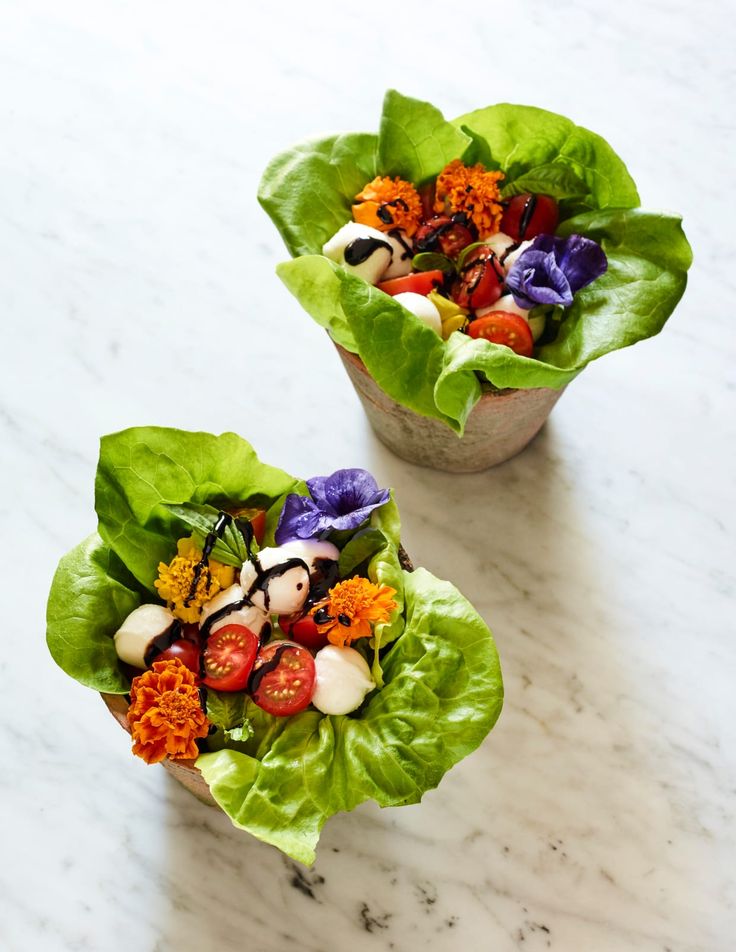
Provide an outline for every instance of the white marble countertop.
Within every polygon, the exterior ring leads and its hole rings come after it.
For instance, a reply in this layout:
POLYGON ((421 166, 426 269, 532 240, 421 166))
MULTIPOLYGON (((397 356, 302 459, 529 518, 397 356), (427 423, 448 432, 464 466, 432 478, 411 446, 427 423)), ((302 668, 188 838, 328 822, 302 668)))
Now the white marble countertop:
POLYGON ((286 2, 265 13, 245 3, 4 1, 0 5, 0 268, 4 637, 1 744, 4 860, 0 869, 0 947, 4 950, 340 952, 550 949, 560 952, 725 952, 736 947, 734 812, 734 349, 731 308, 734 204, 731 58, 736 38, 725 0, 656 2, 522 3, 478 11, 429 2, 359 6, 286 2), (48 658, 43 636, 46 592, 58 557, 93 528, 92 490, 99 434, 145 422, 242 433, 266 460, 306 476, 356 464, 395 487, 413 560, 458 584, 493 627, 504 666, 507 700, 497 729, 418 806, 381 811, 371 803, 327 823, 314 870, 301 869, 192 798, 161 771, 131 758, 126 739, 96 696, 66 677, 48 658), (383 91, 389 86, 435 102, 450 116, 498 100, 531 102, 566 114, 604 135, 625 156, 647 207, 681 210, 697 258, 686 297, 661 337, 599 361, 569 388, 543 434, 522 457, 482 475, 454 477, 405 465, 377 443, 330 345, 273 276, 284 249, 254 197, 260 172, 273 153, 306 134, 376 127, 383 91))

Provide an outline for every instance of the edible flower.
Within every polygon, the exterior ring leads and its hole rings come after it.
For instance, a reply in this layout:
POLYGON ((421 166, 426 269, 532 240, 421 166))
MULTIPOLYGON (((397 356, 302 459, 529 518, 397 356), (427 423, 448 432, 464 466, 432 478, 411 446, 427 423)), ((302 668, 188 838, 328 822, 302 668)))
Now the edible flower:
POLYGON ((191 538, 179 539, 177 546, 177 554, 168 565, 162 562, 158 567, 159 577, 154 584, 161 598, 166 601, 170 609, 177 618, 186 623, 195 623, 199 619, 202 606, 213 598, 217 593, 233 584, 235 569, 211 559, 202 564, 202 551, 191 538))
POLYGON ((601 247, 594 241, 579 235, 572 235, 566 238, 540 234, 518 258, 507 274, 506 283, 518 306, 529 309, 538 304, 570 307, 575 293, 592 282, 607 270, 607 258, 601 247))
POLYGON ((197 758, 199 751, 195 741, 208 735, 209 723, 201 705, 199 690, 195 683, 195 675, 177 658, 155 662, 152 668, 134 679, 131 688, 131 702, 127 716, 133 740, 133 753, 150 764, 157 763, 168 757, 175 760, 197 758))
POLYGON ((501 171, 488 171, 480 164, 465 166, 460 159, 456 159, 449 163, 438 176, 436 181, 434 210, 440 214, 453 214, 464 213, 477 229, 479 238, 484 240, 499 232, 503 211, 498 184, 505 176, 501 171))
POLYGON ((311 611, 320 634, 326 635, 331 644, 343 647, 362 637, 370 637, 372 633, 372 625, 387 622, 397 605, 392 596, 396 594, 396 590, 388 586, 378 586, 364 577, 354 577, 338 583, 329 590, 327 599, 315 605, 311 611))
POLYGON ((394 179, 378 176, 368 183, 356 197, 357 204, 352 206, 354 221, 386 232, 396 229, 403 230, 409 238, 414 235, 418 228, 421 220, 422 208, 420 196, 412 184, 398 177, 394 179))
POLYGON ((280 545, 295 539, 312 539, 331 530, 354 530, 369 518, 372 511, 386 503, 390 497, 389 489, 379 489, 373 476, 362 468, 340 469, 328 477, 316 477, 306 481, 311 498, 295 494, 287 496, 275 534, 275 541, 280 545))

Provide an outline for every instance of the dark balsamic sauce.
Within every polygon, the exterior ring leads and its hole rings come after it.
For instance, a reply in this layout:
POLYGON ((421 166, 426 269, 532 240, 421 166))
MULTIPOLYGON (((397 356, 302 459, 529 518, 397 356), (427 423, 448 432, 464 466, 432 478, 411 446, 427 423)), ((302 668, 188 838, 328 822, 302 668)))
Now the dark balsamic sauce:
POLYGON ((201 560, 194 567, 194 572, 189 592, 184 602, 185 607, 189 605, 196 595, 198 584, 203 571, 209 572, 209 558, 214 547, 217 541, 222 538, 226 529, 233 522, 232 517, 227 513, 221 511, 218 515, 217 519, 213 528, 205 538, 201 560))
POLYGON ((248 684, 248 693, 257 701, 257 692, 263 678, 269 673, 275 670, 278 666, 285 651, 293 646, 290 644, 283 644, 277 646, 272 657, 261 665, 251 673, 248 684))
POLYGON ((381 239, 370 237, 364 238, 357 238, 352 241, 345 247, 344 254, 344 259, 347 264, 351 266, 356 266, 368 260, 375 252, 381 248, 386 248, 391 254, 393 250, 389 243, 381 239))
POLYGON ((376 213, 377 217, 385 224, 394 224, 394 218, 389 209, 392 207, 400 207, 406 212, 410 211, 408 205, 402 198, 398 198, 393 201, 382 203, 376 213))
POLYGON ((152 639, 148 646, 144 655, 144 663, 146 668, 150 668, 156 657, 168 648, 175 641, 179 640, 182 634, 181 623, 176 619, 164 632, 152 639))
POLYGON ((537 205, 538 199, 537 195, 532 194, 526 201, 520 218, 519 227, 519 240, 523 241, 537 205))
POLYGON ((407 242, 399 229, 392 229, 387 233, 402 247, 403 251, 399 260, 406 260, 412 258, 414 254, 412 247, 407 242))

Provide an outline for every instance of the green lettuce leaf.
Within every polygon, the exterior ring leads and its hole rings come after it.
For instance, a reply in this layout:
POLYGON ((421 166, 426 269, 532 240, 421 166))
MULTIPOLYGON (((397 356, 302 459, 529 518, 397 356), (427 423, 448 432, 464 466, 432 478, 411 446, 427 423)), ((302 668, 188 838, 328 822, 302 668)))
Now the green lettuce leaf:
MULTIPOLYGON (((440 420, 462 435, 468 415, 483 392, 479 378, 497 388, 565 387, 592 359, 658 333, 684 292, 691 253, 679 217, 640 211, 637 189, 622 160, 601 137, 557 114, 526 106, 502 104, 480 109, 447 123, 435 107, 388 91, 377 141, 371 142, 370 167, 377 174, 401 174, 417 182, 437 174, 448 160, 457 156, 504 170, 503 194, 508 197, 529 190, 547 193, 559 199, 562 222, 557 233, 566 236, 576 231, 601 242, 608 257, 609 272, 577 295, 554 341, 539 346, 536 359, 522 357, 503 347, 456 332, 446 343, 391 298, 321 256, 322 243, 352 217, 346 189, 331 191, 323 175, 316 186, 319 198, 312 200, 309 170, 298 149, 282 154, 265 171, 261 185, 262 201, 295 258, 277 266, 277 274, 315 321, 326 329, 337 343, 359 356, 381 388, 397 402, 422 415, 440 420), (279 170, 286 165, 290 171, 288 183, 279 170), (316 222, 325 222, 317 241, 316 222)), ((342 153, 344 165, 330 169, 331 177, 354 184, 357 158, 349 149, 342 153)), ((321 147, 334 158, 330 139, 321 147)))
POLYGON ((99 533, 138 581, 154 595, 158 562, 169 562, 176 548, 177 531, 182 522, 166 505, 186 503, 221 505, 238 503, 259 508, 270 508, 277 499, 286 493, 297 490, 298 482, 284 472, 260 462, 252 446, 232 432, 218 436, 157 427, 130 428, 102 439, 95 488, 95 505, 99 522, 99 533))
MULTIPOLYGON (((421 570, 409 574, 400 567, 400 519, 394 498, 372 512, 368 523, 343 542, 347 560, 359 559, 372 581, 395 588, 398 607, 389 623, 376 628, 372 645, 359 643, 360 650, 373 657, 373 669, 379 686, 353 716, 331 718, 312 710, 290 718, 271 717, 243 693, 208 692, 207 712, 217 730, 207 738, 208 750, 197 761, 218 802, 237 825, 305 862, 311 862, 320 828, 330 815, 373 797, 383 805, 417 802, 455 762, 477 747, 498 716, 502 699, 501 674, 492 636, 479 616, 453 587, 421 570)), ((93 535, 61 560, 49 597, 47 639, 52 655, 65 671, 95 690, 125 694, 131 686, 117 659, 112 636, 126 616, 143 601, 148 601, 158 559, 169 556, 182 525, 228 499, 268 507, 267 542, 288 491, 304 492, 306 484, 259 462, 250 446, 232 433, 220 437, 155 428, 138 428, 103 438, 96 487, 101 536, 93 535)))
POLYGON ((142 601, 140 588, 120 560, 95 532, 61 559, 54 577, 47 607, 47 645, 54 660, 68 674, 86 686, 101 692, 123 694, 128 692, 131 683, 120 668, 112 637, 122 622, 142 601))
POLYGON ((196 761, 215 798, 237 826, 304 863, 312 864, 320 830, 328 817, 372 798, 383 807, 418 802, 426 791, 436 786, 447 770, 479 745, 500 714, 503 692, 498 657, 483 621, 454 587, 421 569, 405 575, 406 623, 402 634, 383 660, 385 687, 372 695, 355 716, 324 716, 312 711, 289 718, 261 758, 230 749, 203 755, 196 761))

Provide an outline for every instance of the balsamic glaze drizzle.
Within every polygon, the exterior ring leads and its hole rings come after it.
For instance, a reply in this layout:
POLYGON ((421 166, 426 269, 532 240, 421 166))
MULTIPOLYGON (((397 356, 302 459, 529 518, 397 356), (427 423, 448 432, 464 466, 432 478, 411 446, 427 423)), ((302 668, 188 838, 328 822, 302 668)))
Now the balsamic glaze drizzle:
POLYGON ((144 663, 146 668, 149 668, 158 655, 169 647, 175 641, 181 637, 181 623, 176 619, 164 632, 152 639, 148 646, 144 655, 144 663))
POLYGON ((248 684, 248 693, 257 701, 256 693, 264 676, 274 670, 278 667, 282 656, 292 645, 288 644, 283 644, 277 646, 272 657, 261 665, 251 673, 248 684))
POLYGON ((381 239, 370 237, 356 238, 347 245, 344 250, 344 259, 347 264, 351 266, 356 266, 366 261, 380 248, 387 248, 391 254, 393 251, 392 246, 387 242, 381 239))
POLYGON ((519 223, 519 240, 523 241, 528 228, 535 211, 537 205, 538 199, 536 194, 532 194, 526 199, 519 223))
POLYGON ((190 589, 184 601, 184 606, 188 606, 196 595, 199 580, 203 571, 209 572, 209 557, 218 539, 221 539, 226 529, 232 522, 232 516, 225 512, 221 511, 218 515, 213 529, 207 535, 204 542, 202 556, 200 560, 194 567, 194 572, 190 589))

